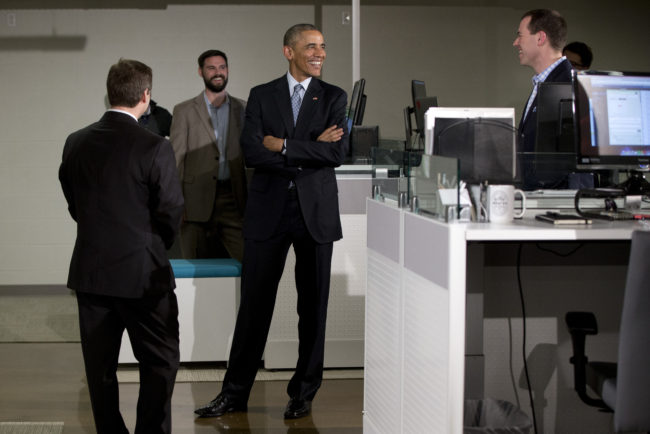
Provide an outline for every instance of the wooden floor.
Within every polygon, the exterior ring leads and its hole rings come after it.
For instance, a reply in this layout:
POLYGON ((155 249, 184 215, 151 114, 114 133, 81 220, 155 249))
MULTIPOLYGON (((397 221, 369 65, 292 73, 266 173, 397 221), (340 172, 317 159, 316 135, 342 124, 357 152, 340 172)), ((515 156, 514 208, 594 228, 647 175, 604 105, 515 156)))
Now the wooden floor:
MULTIPOLYGON (((311 416, 286 423, 282 416, 287 399, 286 390, 287 381, 269 381, 257 382, 253 388, 247 413, 230 414, 219 418, 197 419, 193 413, 193 409, 211 400, 222 386, 219 382, 176 383, 173 400, 173 432, 181 434, 190 433, 294 433, 350 434, 362 432, 363 380, 357 379, 325 380, 314 402, 311 416)), ((95 433, 79 343, 0 343, 0 421, 64 422, 64 434, 95 433)), ((135 424, 135 410, 139 384, 127 383, 120 386, 122 412, 127 425, 132 431, 135 424)))

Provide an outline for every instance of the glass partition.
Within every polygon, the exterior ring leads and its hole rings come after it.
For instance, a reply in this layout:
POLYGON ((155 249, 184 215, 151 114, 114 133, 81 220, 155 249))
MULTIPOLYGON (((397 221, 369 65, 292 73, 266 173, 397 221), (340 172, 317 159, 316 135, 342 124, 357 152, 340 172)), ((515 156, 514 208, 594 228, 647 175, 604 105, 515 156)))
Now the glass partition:
POLYGON ((377 199, 395 201, 399 207, 407 208, 416 213, 446 221, 461 218, 469 217, 469 209, 468 204, 461 200, 459 177, 459 159, 453 158, 427 155, 420 152, 413 152, 376 148, 371 153, 373 179, 372 183, 373 187, 372 195, 377 199))
POLYGON ((413 154, 409 160, 408 181, 409 192, 408 196, 412 203, 414 199, 417 205, 414 211, 419 213, 446 221, 462 218, 462 203, 460 199, 459 178, 459 159, 422 154, 413 154))
POLYGON ((406 176, 408 168, 409 153, 402 150, 398 150, 378 148, 371 149, 371 156, 373 176, 373 190, 384 198, 398 201, 401 193, 407 194, 408 190, 408 184, 406 176))

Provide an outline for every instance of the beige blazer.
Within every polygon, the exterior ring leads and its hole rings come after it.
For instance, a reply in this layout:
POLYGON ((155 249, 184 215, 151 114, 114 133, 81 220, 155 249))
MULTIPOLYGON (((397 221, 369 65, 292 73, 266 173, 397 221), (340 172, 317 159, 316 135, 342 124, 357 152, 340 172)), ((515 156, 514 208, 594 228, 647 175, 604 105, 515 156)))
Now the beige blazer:
MULTIPOLYGON (((218 162, 220 154, 210 117, 206 108, 203 91, 198 96, 174 106, 170 137, 174 151, 185 202, 185 221, 205 222, 210 218, 215 198, 219 167, 218 162)), ((229 95, 230 105, 228 133, 226 151, 231 177, 232 190, 238 207, 243 216, 247 193, 245 167, 239 141, 242 129, 246 102, 229 95)))

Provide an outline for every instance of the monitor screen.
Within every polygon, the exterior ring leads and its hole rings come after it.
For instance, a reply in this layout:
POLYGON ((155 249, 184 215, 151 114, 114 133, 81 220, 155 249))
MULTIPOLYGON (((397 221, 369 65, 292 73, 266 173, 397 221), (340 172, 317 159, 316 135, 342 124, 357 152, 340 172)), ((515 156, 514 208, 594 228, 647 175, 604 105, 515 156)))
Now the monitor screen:
POLYGON ((462 180, 470 183, 483 181, 498 182, 515 182, 517 173, 516 154, 516 130, 514 126, 514 108, 461 108, 433 107, 428 110, 425 116, 426 133, 425 152, 437 155, 456 158, 460 160, 460 175, 462 180))
POLYGON ((647 171, 650 163, 650 73, 593 72, 589 71, 576 74, 574 78, 574 90, 575 94, 574 111, 579 168, 600 169, 627 169, 647 171))
POLYGON ((573 116, 573 83, 549 82, 538 83, 537 93, 536 116, 537 120, 534 153, 521 154, 521 172, 524 183, 523 188, 527 190, 568 188, 570 174, 576 171, 576 159, 575 138, 573 116))
MULTIPOLYGON (((422 135, 424 130, 423 120, 423 116, 426 111, 428 107, 424 109, 422 107, 423 99, 427 97, 426 91, 426 87, 424 81, 418 80, 411 80, 412 105, 412 111, 415 115, 416 123, 416 127, 415 132, 422 135), (420 118, 418 118, 418 106, 420 106, 419 115, 420 113, 420 118)), ((437 99, 434 105, 438 106, 437 105, 437 99)))
POLYGON ((437 97, 433 96, 434 97, 418 97, 414 102, 414 109, 416 124, 416 131, 422 135, 425 130, 424 115, 429 108, 438 106, 437 97))
POLYGON ((366 94, 362 94, 358 109, 356 113, 354 126, 355 125, 359 126, 362 125, 364 116, 367 99, 367 98, 366 94))
POLYGON ((535 152, 560 153, 575 153, 573 118, 573 87, 572 83, 550 82, 543 82, 538 84, 537 97, 537 123, 535 147, 535 152))
POLYGON ((419 98, 423 98, 427 96, 425 82, 420 80, 412 80, 411 83, 411 87, 413 107, 415 107, 415 101, 419 98))
POLYGON ((352 94, 349 107, 347 112, 348 132, 352 130, 352 125, 360 125, 360 116, 362 119, 362 103, 364 109, 366 104, 363 104, 363 95, 365 84, 365 79, 362 78, 354 83, 352 94))

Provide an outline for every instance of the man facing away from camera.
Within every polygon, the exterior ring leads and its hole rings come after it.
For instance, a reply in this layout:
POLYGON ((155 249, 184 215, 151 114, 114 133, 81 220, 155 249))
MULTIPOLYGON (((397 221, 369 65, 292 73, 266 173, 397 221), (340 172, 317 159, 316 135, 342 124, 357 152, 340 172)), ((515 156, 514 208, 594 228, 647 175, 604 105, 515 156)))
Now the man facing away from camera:
POLYGON ((166 253, 177 234, 183 211, 183 198, 178 179, 173 151, 169 141, 141 127, 137 120, 149 106, 152 83, 152 70, 139 61, 122 59, 110 68, 107 80, 107 90, 110 108, 98 121, 70 135, 65 143, 59 177, 70 214, 77 224, 77 237, 69 268, 68 287, 76 291, 82 351, 97 434, 128 434, 119 406, 119 393, 116 373, 123 332, 127 329, 135 357, 139 361, 140 384, 135 434, 171 434, 171 398, 179 362, 179 327, 174 275, 166 253))

